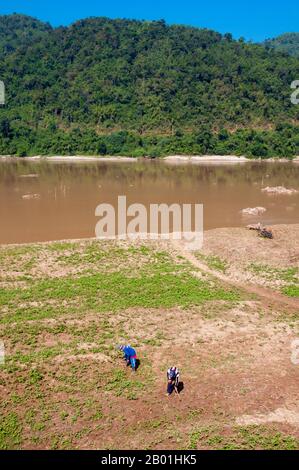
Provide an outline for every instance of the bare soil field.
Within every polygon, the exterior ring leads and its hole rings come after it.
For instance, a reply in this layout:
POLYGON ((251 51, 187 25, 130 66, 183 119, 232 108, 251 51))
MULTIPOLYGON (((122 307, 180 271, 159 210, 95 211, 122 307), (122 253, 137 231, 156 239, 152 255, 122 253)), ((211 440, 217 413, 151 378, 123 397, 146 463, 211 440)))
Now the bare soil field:
POLYGON ((275 240, 262 240, 255 233, 240 229, 220 229, 206 232, 203 251, 189 254, 182 245, 169 242, 140 242, 133 245, 125 242, 74 241, 0 247, 0 293, 1 337, 5 347, 5 362, 0 368, 1 413, 0 448, 9 449, 299 449, 299 365, 295 363, 292 342, 299 337, 298 262, 299 226, 274 226, 275 240), (130 343, 137 349, 140 366, 135 374, 125 366, 115 346, 120 343, 130 343), (180 394, 166 397, 166 369, 173 364, 180 368, 183 388, 180 394), (272 303, 264 292, 273 292, 277 296, 272 303), (266 290, 259 295, 253 288, 261 286, 266 290))

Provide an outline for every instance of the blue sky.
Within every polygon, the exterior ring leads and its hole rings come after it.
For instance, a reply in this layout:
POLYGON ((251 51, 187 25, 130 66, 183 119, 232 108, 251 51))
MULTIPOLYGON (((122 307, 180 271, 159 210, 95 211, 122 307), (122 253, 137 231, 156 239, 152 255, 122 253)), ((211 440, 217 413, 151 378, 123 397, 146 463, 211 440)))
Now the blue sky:
POLYGON ((49 22, 54 26, 67 25, 77 20, 91 16, 107 16, 113 18, 130 18, 151 20, 164 18, 168 23, 176 23, 211 28, 222 33, 231 32, 236 39, 242 36, 249 40, 257 41, 276 36, 284 32, 298 31, 298 0, 182 0, 81 0, 0 0, 0 14, 7 14, 15 12, 27 14, 49 22))

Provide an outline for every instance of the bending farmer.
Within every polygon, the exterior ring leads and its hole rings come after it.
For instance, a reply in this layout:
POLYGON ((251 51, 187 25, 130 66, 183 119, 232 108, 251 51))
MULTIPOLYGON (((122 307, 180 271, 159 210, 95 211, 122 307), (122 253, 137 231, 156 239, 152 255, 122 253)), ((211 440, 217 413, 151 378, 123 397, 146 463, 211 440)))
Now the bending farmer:
POLYGON ((133 348, 129 345, 120 345, 119 348, 124 354, 124 357, 123 357, 127 364, 127 366, 131 365, 133 371, 136 371, 136 363, 137 355, 135 349, 133 348))

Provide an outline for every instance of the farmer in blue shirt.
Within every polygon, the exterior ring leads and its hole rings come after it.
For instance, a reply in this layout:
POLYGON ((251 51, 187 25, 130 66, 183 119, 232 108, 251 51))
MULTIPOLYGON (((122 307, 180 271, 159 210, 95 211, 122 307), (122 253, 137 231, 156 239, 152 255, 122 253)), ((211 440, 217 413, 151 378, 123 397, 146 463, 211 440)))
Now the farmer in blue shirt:
POLYGON ((120 345, 119 348, 124 354, 124 357, 123 357, 127 364, 127 366, 131 365, 133 371, 136 371, 136 363, 137 355, 135 349, 133 348, 129 345, 120 345))

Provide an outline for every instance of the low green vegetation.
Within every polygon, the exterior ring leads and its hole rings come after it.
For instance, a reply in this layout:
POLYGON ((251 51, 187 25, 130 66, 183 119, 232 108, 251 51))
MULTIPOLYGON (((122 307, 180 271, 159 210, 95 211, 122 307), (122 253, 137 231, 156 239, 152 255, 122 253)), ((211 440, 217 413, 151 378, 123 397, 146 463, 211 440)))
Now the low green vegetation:
POLYGON ((150 386, 150 375, 146 367, 144 372, 144 369, 141 379, 137 380, 128 379, 126 372, 122 369, 117 369, 113 371, 111 375, 105 388, 108 391, 113 391, 116 396, 125 396, 128 400, 133 400, 137 399, 137 392, 140 391, 146 390, 146 388, 150 386))
MULTIPOLYGON (((0 449, 40 448, 53 449, 71 449, 156 448, 162 445, 167 448, 299 448, 296 438, 284 434, 280 429, 256 428, 234 428, 227 433, 232 418, 227 408, 224 412, 218 403, 208 405, 211 396, 222 395, 223 378, 231 373, 231 380, 236 380, 234 371, 247 366, 252 355, 252 342, 250 338, 250 350, 242 351, 246 345, 243 334, 234 341, 231 326, 227 337, 225 320, 234 321, 236 333, 239 325, 236 313, 240 308, 243 329, 245 313, 255 312, 243 300, 248 300, 244 293, 232 289, 207 274, 201 278, 194 275, 196 267, 161 244, 132 244, 111 242, 86 241, 37 244, 19 247, 0 247, 0 339, 4 338, 6 355, 4 364, 0 366, 0 385, 3 392, 1 403, 0 449), (178 358, 185 387, 181 396, 165 397, 165 372, 174 359, 178 358), (136 374, 126 365, 116 344, 130 343, 136 347, 140 363, 136 374), (218 427, 207 427, 212 412, 218 427), (201 394, 195 399, 193 394, 200 382, 201 394)), ((223 260, 213 259, 213 263, 221 270, 226 266, 223 260)), ((228 387, 225 394, 234 393, 235 388, 228 387)), ((239 393, 239 400, 247 399, 247 395, 239 393)))
POLYGON ((281 268, 275 268, 267 265, 261 264, 251 263, 247 268, 254 273, 263 275, 265 277, 270 280, 279 280, 289 282, 294 282, 298 281, 299 271, 299 267, 281 268))
POLYGON ((127 277, 121 273, 103 275, 99 274, 80 277, 76 279, 71 278, 42 280, 38 282, 34 281, 25 289, 2 289, 0 295, 0 305, 9 308, 3 320, 10 322, 53 317, 69 311, 71 306, 70 302, 75 301, 77 308, 77 312, 91 311, 104 312, 111 312, 135 307, 156 308, 162 307, 169 308, 178 305, 185 307, 195 305, 208 300, 238 300, 238 292, 228 291, 222 288, 213 287, 184 273, 179 273, 174 276, 168 273, 164 274, 159 272, 150 276, 141 274, 137 277, 127 277), (32 306, 32 302, 37 302, 38 306, 32 306))
POLYGON ((220 257, 212 255, 202 255, 204 254, 198 252, 196 255, 198 259, 202 260, 207 264, 209 268, 224 273, 228 270, 229 266, 227 261, 220 258, 220 257))
POLYGON ((261 264, 251 263, 247 268, 253 273, 266 280, 274 283, 279 282, 282 293, 291 297, 299 297, 299 267, 280 268, 276 268, 266 265, 261 264))
MULTIPOLYGON (((59 248, 55 259, 56 267, 61 269, 65 266, 78 268, 76 274, 53 277, 39 277, 33 274, 38 266, 38 258, 29 266, 20 258, 19 262, 25 272, 20 276, 23 282, 21 290, 18 286, 6 286, 0 290, 0 306, 5 307, 6 312, 2 317, 3 322, 12 322, 55 317, 69 314, 75 307, 77 314, 83 314, 87 311, 92 312, 115 312, 126 309, 139 307, 150 308, 170 308, 178 305, 184 308, 211 300, 237 300, 239 296, 238 292, 225 289, 211 280, 202 281, 190 275, 190 266, 184 262, 176 263, 165 253, 157 251, 151 251, 144 247, 137 249, 112 247, 111 250, 102 250, 99 244, 86 244, 84 250, 67 250, 64 254, 59 248), (128 266, 133 264, 139 256, 139 262, 129 270, 128 266), (119 262, 115 264, 117 258, 119 262)), ((53 265, 48 257, 49 273, 53 265)), ((54 254, 52 247, 48 255, 54 254)), ((42 255, 47 258, 45 250, 42 255)), ((26 251, 23 258, 27 259, 26 251)))
POLYGON ((286 295, 290 296, 291 297, 299 297, 299 286, 297 285, 289 285, 289 286, 282 288, 282 292, 286 295))
POLYGON ((3 416, 1 412, 0 427, 0 450, 15 449, 19 447, 21 443, 22 427, 19 419, 16 413, 11 411, 3 416))
MULTIPOLYGON (((240 292, 227 289, 212 278, 201 280, 192 275, 193 267, 182 258, 173 256, 157 247, 149 245, 90 241, 74 243, 59 242, 18 247, 1 247, 0 290, 1 338, 5 338, 6 355, 5 364, 1 366, 0 383, 7 391, 1 404, 0 448, 7 449, 42 445, 54 449, 75 448, 77 443, 93 432, 109 433, 112 420, 123 418, 114 417, 115 399, 133 403, 147 397, 154 387, 152 361, 144 352, 142 362, 142 374, 134 374, 126 367, 115 347, 121 341, 134 342, 134 346, 156 351, 167 341, 168 334, 160 323, 151 322, 151 312, 159 312, 159 322, 163 322, 163 313, 175 308, 182 309, 194 308, 220 301, 228 305, 238 300, 241 296, 240 292), (140 310, 144 316, 142 325, 135 324, 136 313, 140 310), (53 418, 56 424, 56 433, 51 428, 53 418), (75 423, 77 431, 71 430, 75 423)), ((160 432, 160 420, 153 420, 154 429, 160 432)))
POLYGON ((219 426, 211 426, 199 428, 191 432, 189 438, 189 449, 205 449, 228 450, 273 450, 277 449, 282 450, 296 450, 299 446, 299 440, 289 435, 279 432, 272 427, 260 426, 236 426, 225 431, 219 426))

